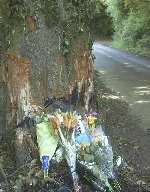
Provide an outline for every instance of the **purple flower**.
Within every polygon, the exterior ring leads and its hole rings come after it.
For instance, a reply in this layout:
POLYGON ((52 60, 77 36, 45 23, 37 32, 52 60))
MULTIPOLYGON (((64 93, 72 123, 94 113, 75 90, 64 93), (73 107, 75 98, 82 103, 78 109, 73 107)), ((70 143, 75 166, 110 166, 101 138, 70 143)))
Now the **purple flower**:
POLYGON ((97 116, 99 114, 96 112, 92 112, 93 117, 94 116, 97 116))

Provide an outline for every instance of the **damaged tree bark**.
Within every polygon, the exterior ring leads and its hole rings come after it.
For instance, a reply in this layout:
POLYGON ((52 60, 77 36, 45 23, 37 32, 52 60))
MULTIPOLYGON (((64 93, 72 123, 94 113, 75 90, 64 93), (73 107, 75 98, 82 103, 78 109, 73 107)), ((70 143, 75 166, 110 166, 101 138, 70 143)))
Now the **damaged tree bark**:
MULTIPOLYGON (((9 116, 9 123, 11 123, 7 126, 19 125, 19 123, 24 120, 25 112, 29 105, 31 100, 30 89, 29 80, 29 76, 31 65, 31 61, 27 58, 25 58, 14 52, 11 52, 7 54, 6 76, 6 80, 8 89, 8 95, 10 100, 11 110, 9 116)), ((32 160, 31 155, 31 148, 26 145, 30 143, 27 143, 27 138, 31 138, 27 128, 26 130, 22 124, 22 127, 18 126, 17 130, 15 127, 16 131, 15 147, 16 151, 16 158, 17 166, 19 166, 23 164, 28 162, 29 159, 32 160)))
MULTIPOLYGON (((72 39, 71 50, 68 56, 68 61, 66 64, 66 58, 62 53, 61 47, 63 39, 60 38, 64 32, 62 26, 54 26, 48 27, 45 22, 45 18, 39 14, 34 17, 29 15, 25 17, 26 30, 20 34, 20 38, 16 39, 17 44, 19 48, 16 49, 14 44, 11 49, 7 51, 6 56, 5 77, 5 81, 8 91, 10 110, 7 114, 8 124, 8 129, 14 129, 16 133, 15 136, 15 146, 17 167, 31 160, 35 154, 34 144, 32 140, 32 136, 29 130, 23 127, 25 126, 20 123, 26 115, 29 106, 33 104, 38 105, 42 105, 48 96, 55 96, 56 98, 65 97, 69 97, 69 96, 77 85, 78 89, 78 94, 84 101, 84 107, 88 112, 90 99, 93 91, 93 65, 89 48, 88 43, 89 34, 87 33, 76 34, 75 38, 72 39)), ((58 0, 58 6, 61 10, 61 22, 68 18, 64 3, 64 1, 58 0)))

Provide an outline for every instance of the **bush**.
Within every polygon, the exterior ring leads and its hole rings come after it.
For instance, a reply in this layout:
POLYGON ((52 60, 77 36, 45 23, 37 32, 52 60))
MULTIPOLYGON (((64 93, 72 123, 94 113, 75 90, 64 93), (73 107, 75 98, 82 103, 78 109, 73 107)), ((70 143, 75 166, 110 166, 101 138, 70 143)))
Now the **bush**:
POLYGON ((143 54, 144 55, 150 55, 150 48, 149 44, 150 40, 150 19, 149 15, 150 11, 150 3, 147 1, 141 1, 137 0, 133 2, 127 0, 123 0, 123 1, 118 0, 110 1, 112 0, 107 0, 108 10, 113 18, 113 22, 115 31, 114 36, 114 41, 115 41, 114 45, 120 48, 124 48, 128 50, 143 54))

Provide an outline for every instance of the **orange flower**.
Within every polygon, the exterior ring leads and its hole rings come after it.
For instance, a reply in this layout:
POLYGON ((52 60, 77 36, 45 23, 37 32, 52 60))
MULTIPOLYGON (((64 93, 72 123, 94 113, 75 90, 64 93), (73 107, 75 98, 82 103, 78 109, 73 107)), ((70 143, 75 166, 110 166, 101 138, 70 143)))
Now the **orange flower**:
POLYGON ((64 125, 66 128, 70 129, 75 127, 76 125, 77 120, 76 119, 74 115, 75 114, 70 113, 66 113, 63 117, 64 125))
POLYGON ((54 129, 55 134, 57 134, 58 130, 58 128, 60 125, 59 119, 57 117, 53 116, 49 118, 49 122, 53 125, 52 126, 54 129))

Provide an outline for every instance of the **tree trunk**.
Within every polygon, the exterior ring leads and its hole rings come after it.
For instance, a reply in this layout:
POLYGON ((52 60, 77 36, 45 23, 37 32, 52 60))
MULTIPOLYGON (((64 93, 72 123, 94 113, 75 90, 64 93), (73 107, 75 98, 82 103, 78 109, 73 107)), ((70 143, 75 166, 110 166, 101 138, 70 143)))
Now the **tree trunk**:
POLYGON ((38 19, 39 25, 38 29, 34 26, 35 22, 28 18, 27 21, 31 25, 28 25, 28 31, 21 34, 21 38, 17 40, 18 48, 13 48, 7 52, 6 57, 5 78, 5 82, 7 86, 11 110, 7 114, 8 124, 9 130, 15 130, 16 135, 15 142, 16 157, 17 167, 31 161, 31 159, 35 157, 36 149, 32 140, 32 136, 30 130, 26 128, 22 123, 28 109, 30 104, 43 105, 44 99, 49 96, 62 97, 66 97, 70 94, 74 87, 78 84, 78 91, 85 93, 85 105, 88 111, 89 96, 91 93, 91 89, 89 92, 90 83, 92 80, 92 76, 93 68, 89 50, 87 43, 87 35, 83 38, 84 35, 80 36, 73 40, 72 51, 69 56, 69 63, 66 64, 66 58, 62 54, 60 47, 60 31, 54 27, 48 28, 45 24, 44 18, 40 16, 38 19))

